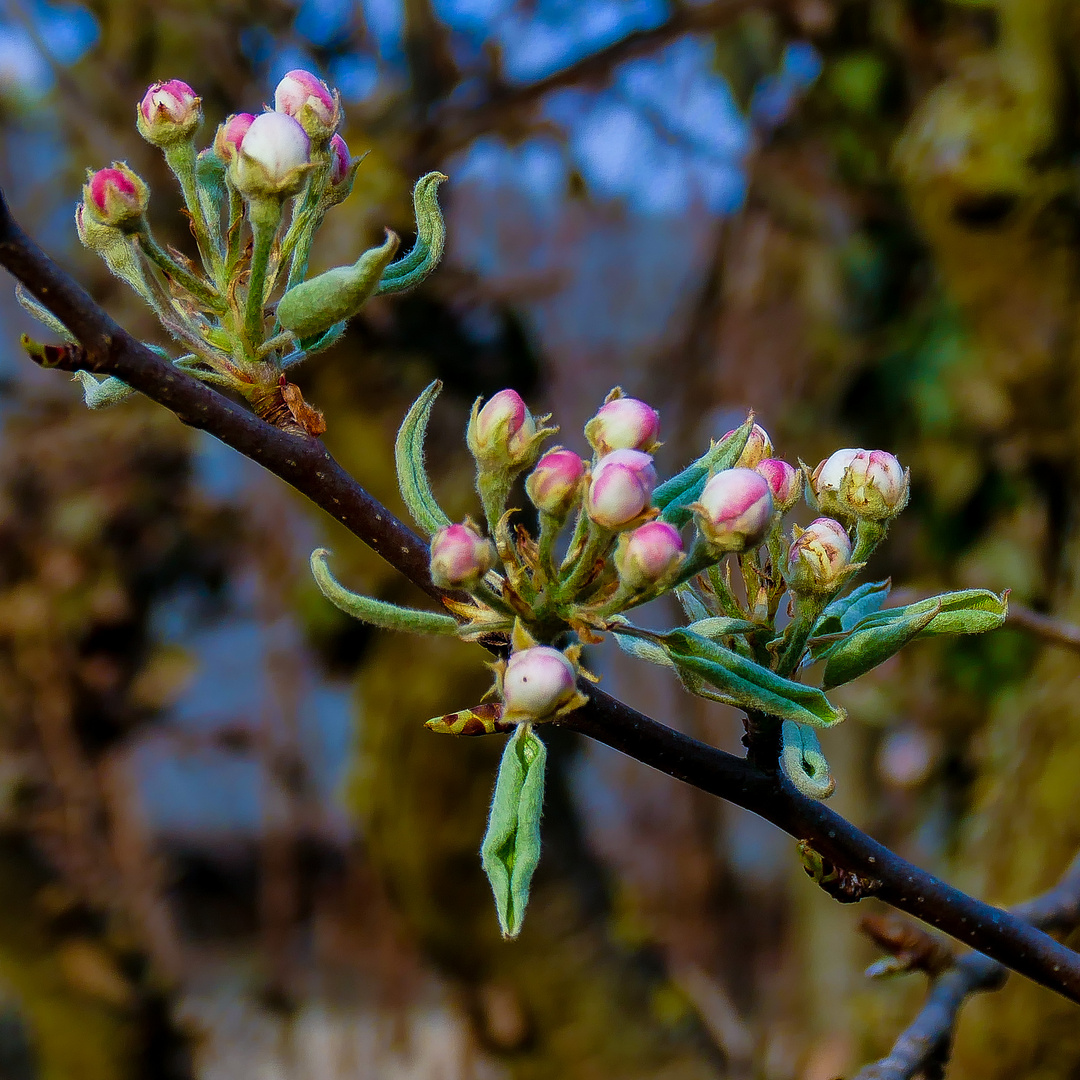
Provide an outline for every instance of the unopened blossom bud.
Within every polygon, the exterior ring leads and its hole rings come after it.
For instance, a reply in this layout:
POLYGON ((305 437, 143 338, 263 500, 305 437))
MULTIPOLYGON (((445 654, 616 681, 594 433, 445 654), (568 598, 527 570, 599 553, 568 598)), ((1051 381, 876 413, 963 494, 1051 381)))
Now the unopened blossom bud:
POLYGON ((488 469, 511 468, 519 469, 528 466, 534 454, 537 431, 535 421, 520 395, 512 389, 505 389, 493 395, 479 411, 474 407, 467 434, 469 448, 480 465, 488 469))
POLYGON ((276 87, 274 101, 276 111, 292 117, 298 121, 308 135, 316 144, 324 145, 336 129, 341 119, 341 112, 338 97, 325 83, 312 73, 302 69, 296 69, 286 74, 276 87))
POLYGON ((904 470, 894 455, 884 451, 848 448, 837 451, 819 464, 812 474, 810 484, 820 507, 824 511, 847 519, 858 518, 880 521, 887 520, 899 514, 907 503, 909 491, 909 473, 904 470))
POLYGON ((348 147, 341 135, 335 133, 329 143, 330 163, 330 184, 335 186, 343 182, 349 174, 352 161, 348 147))
POLYGON ((766 458, 758 463, 755 470, 764 477, 769 485, 776 508, 783 512, 789 510, 798 500, 800 493, 800 474, 795 468, 783 460, 775 458, 766 458))
POLYGON ((635 590, 662 585, 672 580, 685 558, 680 534, 672 525, 658 521, 650 521, 631 531, 623 533, 616 548, 615 563, 621 583, 635 590))
POLYGON ((534 506, 543 513, 563 519, 577 504, 580 497, 585 471, 585 463, 580 456, 569 450, 555 449, 542 456, 526 481, 526 491, 534 506))
POLYGON ((817 518, 804 530, 796 529, 795 538, 789 549, 786 580, 793 592, 830 592, 841 584, 847 576, 846 571, 850 563, 852 550, 847 531, 841 523, 830 518, 817 518))
POLYGON ((586 501, 586 512, 594 523, 608 529, 623 529, 638 523, 648 509, 657 478, 651 455, 632 449, 619 449, 601 459, 594 470, 586 501))
POLYGON ((585 426, 584 432, 590 444, 601 457, 618 449, 632 449, 652 453, 658 445, 659 425, 659 413, 643 401, 627 397, 615 397, 605 403, 585 426))
POLYGON ((98 224, 122 228, 130 228, 142 220, 147 206, 149 194, 147 186, 125 163, 114 162, 111 167, 89 174, 83 189, 83 199, 87 214, 98 224))
POLYGON ((284 113, 266 112, 255 117, 240 140, 238 150, 229 167, 230 176, 237 189, 248 197, 287 197, 298 192, 310 167, 310 140, 298 122, 284 113))
POLYGON ((534 646, 512 653, 502 676, 503 720, 516 722, 544 720, 551 717, 577 697, 576 682, 577 673, 572 662, 559 650, 545 646, 534 646))
POLYGON ((764 477, 752 469, 737 467, 719 472, 708 481, 697 503, 692 506, 700 534, 715 550, 739 552, 755 545, 763 539, 773 518, 774 506, 770 486, 764 477))
MULTIPOLYGON (((746 444, 734 467, 753 469, 763 460, 772 456, 773 448, 769 435, 761 426, 755 423, 752 428, 746 444)), ((725 434, 724 438, 734 434, 736 429, 732 429, 725 434)))
POLYGON ((218 158, 228 166, 238 155, 243 140, 255 119, 255 115, 248 113, 240 113, 229 116, 225 122, 218 127, 214 142, 214 150, 218 158))
POLYGON ((462 524, 453 524, 437 531, 432 538, 430 548, 430 572, 433 584, 440 588, 471 588, 477 585, 494 564, 495 554, 491 542, 481 535, 470 522, 462 524))
POLYGON ((164 147, 191 137, 202 121, 201 100, 189 85, 177 78, 168 81, 152 84, 145 93, 137 109, 137 127, 142 137, 155 146, 164 147))

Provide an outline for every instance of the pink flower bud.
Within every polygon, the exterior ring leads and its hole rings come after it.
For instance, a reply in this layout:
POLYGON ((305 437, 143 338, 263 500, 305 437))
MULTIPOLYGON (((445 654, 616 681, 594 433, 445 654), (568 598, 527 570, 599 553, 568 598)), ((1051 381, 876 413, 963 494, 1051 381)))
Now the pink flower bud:
MULTIPOLYGON (((752 428, 747 442, 734 467, 754 469, 764 459, 772 457, 773 447, 768 434, 761 426, 755 423, 752 428)), ((725 434, 724 439, 733 434, 736 429, 732 429, 725 434)))
POLYGON ((775 458, 766 458, 758 463, 755 470, 764 477, 769 485, 775 505, 784 513, 791 508, 798 499, 800 493, 799 472, 785 461, 775 458))
POLYGON ((495 394, 479 411, 474 410, 467 434, 469 448, 481 466, 489 469, 523 467, 528 464, 534 449, 536 426, 534 419, 520 395, 512 389, 505 389, 495 394))
POLYGON ((651 496, 658 480, 650 455, 633 449, 619 449, 601 458, 594 470, 586 504, 586 512, 592 521, 606 529, 621 529, 636 524, 649 507, 651 496))
POLYGON ((803 531, 797 531, 789 550, 786 579, 789 586, 794 592, 829 592, 841 584, 847 576, 844 572, 850 564, 852 548, 846 529, 839 522, 829 518, 817 518, 803 531))
POLYGON ((163 147, 190 137, 202 121, 201 100, 189 85, 177 78, 164 82, 151 84, 138 106, 137 117, 137 126, 140 133, 146 140, 156 146, 163 147))
POLYGON ((720 551, 742 551, 762 540, 772 520, 774 508, 770 486, 764 477, 751 469, 738 467, 719 472, 708 481, 698 501, 692 508, 695 512, 699 531, 707 542, 720 551))
POLYGON ((526 492, 533 503, 541 512, 563 519, 576 505, 580 497, 585 470, 585 463, 580 456, 568 450, 556 449, 547 453, 541 458, 526 481, 526 492))
POLYGON ((83 190, 84 206, 94 221, 100 224, 116 227, 130 226, 142 220, 148 201, 148 190, 145 183, 123 163, 114 163, 113 166, 88 175, 88 181, 83 190))
POLYGON ((279 83, 275 91, 274 102, 276 111, 295 118, 316 143, 324 144, 337 127, 341 117, 339 103, 336 96, 323 81, 313 74, 303 69, 296 69, 286 74, 279 83))
POLYGON ((440 588, 471 588, 478 584, 494 563, 494 552, 490 541, 483 537, 471 523, 451 525, 437 531, 432 538, 430 548, 430 572, 433 583, 440 588))
POLYGON ((605 455, 619 449, 634 449, 651 453, 658 446, 659 424, 659 414, 651 406, 637 399, 625 397, 617 397, 604 404, 586 425, 584 430, 590 444, 599 455, 605 455))
POLYGON ((343 182, 348 176, 352 161, 348 147, 341 135, 335 133, 329 143, 330 161, 330 179, 331 185, 335 186, 343 182))
POLYGON ((616 550, 615 561, 621 583, 635 589, 641 589, 663 584, 671 580, 684 559, 683 546, 679 532, 671 525, 657 520, 642 525, 632 531, 623 533, 616 550))
POLYGON ((909 475, 902 467, 894 455, 884 451, 847 448, 837 451, 817 466, 811 477, 811 487, 822 510, 846 518, 864 518, 876 521, 886 520, 898 515, 907 503, 909 491, 909 475))
POLYGON ((559 650, 545 646, 534 646, 513 653, 509 659, 502 677, 503 719, 519 722, 526 720, 542 720, 550 717, 576 697, 576 673, 573 663, 559 650))
POLYGON ((218 128, 214 143, 214 150, 219 159, 227 164, 231 163, 238 154, 243 140, 255 119, 255 115, 248 113, 230 115, 225 122, 218 128))
POLYGON ((310 166, 310 140, 298 122, 284 113, 267 112, 255 117, 242 137, 238 154, 231 163, 230 174, 237 189, 245 195, 259 197, 292 195, 298 191, 310 166))

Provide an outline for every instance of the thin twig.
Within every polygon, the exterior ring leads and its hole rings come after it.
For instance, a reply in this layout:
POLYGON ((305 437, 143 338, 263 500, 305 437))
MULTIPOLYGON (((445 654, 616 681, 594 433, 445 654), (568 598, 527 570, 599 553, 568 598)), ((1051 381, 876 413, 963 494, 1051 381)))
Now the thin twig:
MULTIPOLYGON (((589 704, 570 715, 564 725, 609 745, 657 769, 762 816, 797 839, 805 840, 840 872, 845 900, 873 895, 1074 1001, 1080 1002, 1080 956, 1015 916, 960 892, 896 855, 822 804, 800 795, 779 773, 756 769, 751 763, 675 731, 588 685, 589 704)), ((0 193, 0 262, 75 335, 82 348, 56 349, 55 366, 69 371, 78 368, 116 376, 175 413, 183 423, 207 431, 283 479, 346 526, 400 572, 433 597, 441 599, 429 576, 427 544, 352 479, 316 439, 273 427, 150 351, 125 331, 17 225, 0 193)))
MULTIPOLYGON (((950 1054, 959 1010, 970 995, 979 992, 1000 989, 1009 974, 1004 966, 979 953, 966 954, 933 982, 925 1004, 910 1025, 900 1036, 887 1056, 861 1070, 854 1080, 911 1080, 921 1073, 927 1077, 940 1076, 950 1054)), ((1010 908, 1014 915, 1043 930, 1069 931, 1080 922, 1080 856, 1077 856, 1066 873, 1054 888, 1036 898, 1010 908)))

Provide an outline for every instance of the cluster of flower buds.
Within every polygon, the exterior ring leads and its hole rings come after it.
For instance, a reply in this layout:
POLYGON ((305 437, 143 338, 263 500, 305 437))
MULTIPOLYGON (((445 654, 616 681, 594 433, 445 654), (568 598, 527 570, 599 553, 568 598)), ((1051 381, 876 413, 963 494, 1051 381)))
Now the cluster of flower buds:
MULTIPOLYGON (((275 89, 272 109, 229 116, 217 129, 211 146, 199 150, 194 142, 203 120, 202 100, 189 84, 176 78, 152 84, 135 107, 139 134, 162 152, 181 189, 188 221, 198 247, 198 263, 155 241, 147 216, 150 194, 147 184, 121 161, 89 174, 75 217, 80 239, 143 297, 184 352, 173 361, 186 372, 242 395, 263 419, 297 434, 321 434, 322 419, 284 375, 287 369, 338 339, 346 323, 372 295, 398 292, 416 286, 437 264, 446 240, 436 192, 445 175, 433 172, 419 181, 413 194, 418 236, 412 250, 395 264, 398 238, 389 233, 385 243, 360 255, 356 262, 305 280, 312 244, 327 211, 349 195, 358 165, 339 130, 344 118, 339 94, 311 72, 295 69, 284 76, 275 89)), ((91 375, 83 380, 89 404, 103 404, 124 395, 105 394, 91 375)))

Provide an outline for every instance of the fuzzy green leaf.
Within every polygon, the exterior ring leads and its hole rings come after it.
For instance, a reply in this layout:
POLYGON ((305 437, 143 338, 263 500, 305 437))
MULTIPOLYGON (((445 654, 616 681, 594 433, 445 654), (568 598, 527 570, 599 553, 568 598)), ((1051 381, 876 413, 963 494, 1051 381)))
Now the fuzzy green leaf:
POLYGON ((936 611, 935 617, 922 629, 919 636, 924 637, 945 634, 976 634, 996 629, 1004 624, 1008 613, 1007 591, 999 595, 984 589, 969 589, 939 595, 899 608, 880 610, 864 618, 855 629, 879 625, 929 611, 936 611))
POLYGON ((313 575, 323 595, 342 611, 362 621, 379 628, 417 634, 457 634, 458 624, 454 617, 433 612, 402 607, 349 591, 334 578, 328 566, 329 552, 325 549, 317 549, 311 555, 310 562, 313 575))
POLYGON ((302 340, 322 335, 340 321, 347 320, 356 314, 375 291, 383 272, 396 252, 399 242, 397 236, 388 230, 384 244, 364 252, 356 262, 349 266, 336 267, 297 285, 284 294, 277 307, 277 319, 283 328, 292 332, 302 340))
POLYGON ((543 803, 546 750, 543 743, 527 725, 520 725, 508 740, 501 760, 486 833, 481 847, 482 864, 492 888, 503 937, 516 938, 520 932, 529 896, 531 880, 539 860, 541 844, 540 821, 543 803))
POLYGON ((395 462, 399 486, 404 502, 417 525, 429 536, 452 523, 438 503, 431 489, 424 465, 424 448, 427 426, 433 405, 442 388, 441 380, 432 382, 414 402, 400 428, 395 442, 395 462))
POLYGON ((29 292, 21 282, 16 282, 15 289, 15 296, 20 305, 32 316, 59 336, 65 343, 74 344, 76 339, 62 322, 58 319, 34 297, 29 292))
POLYGON ((673 663, 667 652, 661 645, 649 640, 619 633, 617 630, 613 630, 613 636, 620 649, 633 657, 663 666, 674 667, 673 663))
POLYGON ((883 663, 926 629, 939 613, 940 608, 930 608, 924 611, 909 612, 899 618, 888 620, 872 625, 862 624, 843 639, 837 642, 823 654, 826 662, 823 678, 823 688, 827 690, 851 681, 883 663))
POLYGON ((786 719, 782 724, 780 764, 783 772, 800 792, 810 798, 821 800, 828 798, 833 792, 835 784, 814 729, 786 719))
POLYGON ((437 197, 439 185, 449 178, 440 172, 430 172, 423 177, 415 185, 413 199, 417 230, 416 242, 410 252, 397 262, 386 267, 376 291, 378 295, 403 291, 420 284, 431 272, 441 259, 445 242, 445 226, 437 197))
POLYGON ((686 523, 693 514, 686 508, 697 500, 709 478, 714 473, 733 467, 745 448, 753 427, 753 419, 749 417, 744 424, 712 446, 707 453, 676 475, 657 487, 653 494, 652 503, 662 511, 660 519, 678 526, 686 523))
POLYGON ((843 721, 845 712, 830 703, 821 690, 782 677, 755 662, 705 638, 684 630, 678 630, 657 637, 692 691, 696 680, 703 680, 720 692, 718 699, 741 708, 757 710, 773 716, 819 727, 828 727, 843 721))
POLYGON ((870 582, 859 586, 847 595, 834 601, 827 606, 814 628, 814 636, 837 633, 854 628, 863 618, 879 610, 890 592, 891 581, 887 579, 879 582, 870 582))
POLYGON ((726 636, 746 634, 760 628, 755 624, 746 620, 727 617, 712 616, 692 622, 686 629, 690 632, 715 642, 726 636))
POLYGON ((103 409, 119 403, 134 395, 135 390, 126 383, 116 377, 108 376, 100 381, 91 373, 84 371, 77 371, 74 378, 82 384, 85 403, 90 409, 103 409))

